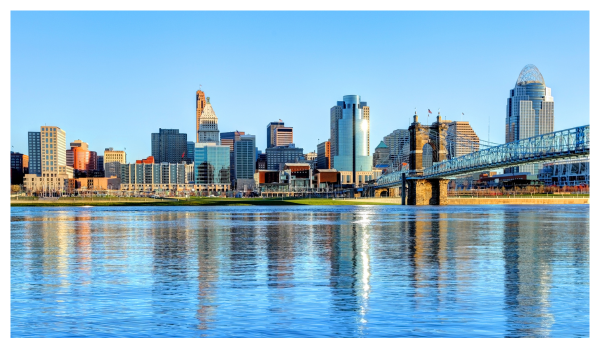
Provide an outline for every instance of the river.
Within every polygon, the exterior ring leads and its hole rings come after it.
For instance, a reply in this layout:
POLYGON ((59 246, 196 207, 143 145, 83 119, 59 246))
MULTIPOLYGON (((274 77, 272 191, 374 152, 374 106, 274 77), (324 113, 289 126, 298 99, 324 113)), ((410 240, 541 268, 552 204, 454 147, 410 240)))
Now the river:
POLYGON ((410 206, 92 207, 15 207, 11 208, 11 332, 14 337, 151 337, 248 337, 252 336, 389 337, 409 336, 432 337, 582 337, 589 336, 589 205, 410 206))

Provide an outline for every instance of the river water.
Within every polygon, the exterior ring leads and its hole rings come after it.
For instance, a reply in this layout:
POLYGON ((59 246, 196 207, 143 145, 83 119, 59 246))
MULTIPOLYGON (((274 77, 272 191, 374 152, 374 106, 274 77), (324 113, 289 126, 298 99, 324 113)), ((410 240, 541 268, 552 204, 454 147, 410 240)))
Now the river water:
POLYGON ((261 336, 284 337, 304 336, 337 337, 468 337, 582 337, 589 336, 589 205, 511 206, 481 206, 409 207, 398 206, 128 207, 11 208, 11 330, 13 337, 242 337, 261 336))

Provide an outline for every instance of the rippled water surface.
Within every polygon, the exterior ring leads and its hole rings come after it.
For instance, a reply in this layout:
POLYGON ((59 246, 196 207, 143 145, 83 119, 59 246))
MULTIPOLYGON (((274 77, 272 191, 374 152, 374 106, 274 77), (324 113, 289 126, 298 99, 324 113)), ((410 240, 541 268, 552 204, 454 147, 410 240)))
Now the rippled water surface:
POLYGON ((424 207, 381 206, 313 207, 165 207, 11 208, 11 330, 14 337, 140 337, 154 336, 177 337, 326 336, 349 337, 449 336, 532 337, 580 337, 589 336, 589 206, 470 206, 424 207))

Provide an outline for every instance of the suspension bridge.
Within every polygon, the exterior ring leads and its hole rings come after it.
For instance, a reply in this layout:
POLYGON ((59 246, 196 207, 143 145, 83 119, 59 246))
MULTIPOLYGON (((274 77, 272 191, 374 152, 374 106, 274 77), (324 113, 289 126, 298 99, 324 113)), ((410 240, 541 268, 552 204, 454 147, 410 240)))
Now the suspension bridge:
POLYGON ((459 175, 489 170, 494 170, 526 164, 548 162, 560 159, 590 156, 589 125, 581 126, 536 136, 500 145, 489 142, 481 142, 482 149, 470 138, 457 132, 449 133, 446 125, 438 114, 436 122, 429 126, 421 125, 416 114, 414 120, 409 128, 410 138, 410 148, 409 167, 403 166, 401 170, 384 175, 379 178, 375 186, 375 195, 379 196, 385 190, 389 196, 392 189, 400 188, 403 204, 416 205, 442 205, 447 204, 447 181, 459 175), (460 146, 478 150, 465 155, 453 158, 448 158, 447 149, 460 146), (423 169, 423 147, 426 143, 432 147, 432 157, 433 165, 423 169))

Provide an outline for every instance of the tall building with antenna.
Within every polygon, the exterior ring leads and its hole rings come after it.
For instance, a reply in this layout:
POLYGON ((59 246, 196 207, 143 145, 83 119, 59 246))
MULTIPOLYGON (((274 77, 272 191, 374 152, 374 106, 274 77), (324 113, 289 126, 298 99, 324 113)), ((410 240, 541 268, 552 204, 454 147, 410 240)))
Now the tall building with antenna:
MULTIPOLYGON (((539 69, 534 64, 528 64, 521 71, 515 84, 515 88, 510 90, 510 96, 507 100, 507 108, 505 134, 505 139, 506 143, 524 139, 554 131, 554 103, 550 88, 546 87, 545 81, 539 69)), ((536 175, 542 164, 526 164, 516 167, 505 169, 506 173, 529 172, 536 175)))

